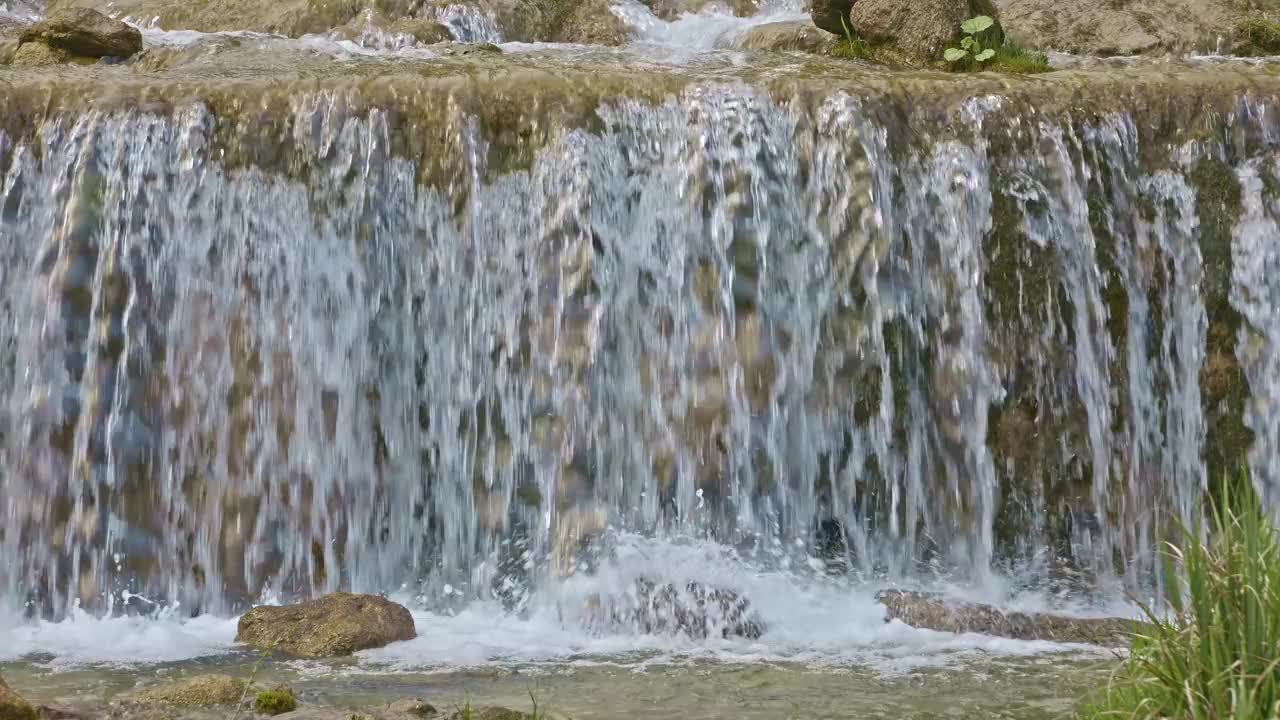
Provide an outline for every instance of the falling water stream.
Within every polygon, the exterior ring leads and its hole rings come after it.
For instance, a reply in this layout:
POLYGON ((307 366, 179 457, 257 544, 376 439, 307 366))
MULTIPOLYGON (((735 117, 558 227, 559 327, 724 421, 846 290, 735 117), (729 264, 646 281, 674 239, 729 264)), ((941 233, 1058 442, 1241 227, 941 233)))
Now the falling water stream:
MULTIPOLYGON (((885 624, 870 595, 885 584, 925 585, 1006 603, 1099 610, 1151 585, 1155 534, 1192 513, 1220 475, 1245 460, 1263 497, 1280 508, 1280 94, 1228 92, 1205 107, 1071 107, 985 88, 951 103, 846 89, 781 91, 748 70, 600 97, 578 116, 541 115, 535 141, 515 141, 501 117, 450 97, 421 116, 348 85, 287 90, 255 106, 188 94, 171 103, 56 110, 0 125, 0 608, 15 620, 0 661, 47 654, 59 663, 170 662, 227 651, 237 614, 254 602, 298 599, 340 589, 391 594, 414 608, 423 640, 366 657, 376 667, 681 657, 914 667, 958 651, 1034 657, 1046 644, 956 637, 885 624), (704 641, 584 632, 574 621, 585 596, 630 587, 638 577, 709 583, 744 593, 771 628, 759 641, 704 641)), ((662 48, 684 47, 718 68, 742 66, 731 39, 766 20, 793 19, 799 7, 770 6, 753 19, 709 12, 665 22, 631 2, 614 9, 637 28, 636 46, 602 60, 551 60, 560 49, 509 46, 522 63, 672 61, 662 48)), ((344 54, 330 63, 434 62, 410 40, 360 42, 382 54, 371 60, 343 45, 243 37, 268 49, 344 54)), ((461 42, 502 42, 492 17, 451 5, 437 16, 461 42)), ((211 37, 148 28, 149 45, 181 48, 211 37)))

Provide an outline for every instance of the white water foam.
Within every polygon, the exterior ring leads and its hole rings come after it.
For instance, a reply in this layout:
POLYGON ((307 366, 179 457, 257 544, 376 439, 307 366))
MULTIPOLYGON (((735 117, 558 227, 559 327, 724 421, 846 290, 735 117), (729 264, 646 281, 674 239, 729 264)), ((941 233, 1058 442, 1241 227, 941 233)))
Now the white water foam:
POLYGON ((634 30, 636 44, 686 49, 706 50, 731 47, 733 41, 753 27, 774 22, 799 20, 806 21, 810 18, 803 10, 800 3, 789 0, 762 4, 759 12, 749 17, 738 17, 721 7, 713 5, 698 13, 687 13, 674 20, 668 21, 656 17, 650 9, 636 0, 621 0, 612 7, 613 11, 634 30))
MULTIPOLYGON (((686 662, 787 662, 819 667, 868 666, 886 674, 963 663, 977 656, 1022 657, 1052 653, 1095 653, 1097 648, 1038 641, 1022 641, 970 633, 954 634, 913 628, 898 621, 886 622, 884 608, 873 599, 876 588, 788 571, 752 572, 734 559, 728 547, 702 542, 669 542, 626 536, 618 538, 615 557, 595 574, 574 576, 540 592, 523 615, 506 612, 497 601, 474 602, 455 611, 413 611, 419 638, 358 654, 359 665, 347 672, 395 672, 537 665, 615 665, 635 668, 686 662), (630 631, 594 632, 585 629, 580 611, 589 595, 619 593, 643 576, 677 584, 693 581, 742 593, 768 629, 759 639, 644 634, 630 631)), ((151 615, 102 618, 77 610, 60 622, 33 622, 0 614, 0 662, 33 659, 51 669, 97 666, 137 666, 215 657, 233 652, 236 620, 209 616, 181 619, 175 607, 151 615)), ((1043 609, 1045 598, 1024 595, 1014 603, 1024 609, 1043 609)), ((951 588, 954 594, 988 598, 999 591, 951 588)), ((333 672, 327 665, 303 663, 302 671, 333 672)), ((400 595, 397 600, 412 605, 416 600, 400 595)))

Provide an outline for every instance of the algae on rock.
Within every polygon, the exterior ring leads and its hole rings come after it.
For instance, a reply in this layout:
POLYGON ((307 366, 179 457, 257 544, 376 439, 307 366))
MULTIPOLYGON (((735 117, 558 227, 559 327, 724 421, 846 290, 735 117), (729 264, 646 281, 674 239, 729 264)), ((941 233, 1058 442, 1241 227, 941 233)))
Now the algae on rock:
POLYGON ((125 696, 124 701, 129 704, 142 705, 165 705, 183 707, 212 707, 238 704, 244 694, 247 683, 225 674, 209 674, 195 676, 143 689, 125 696))
POLYGON ((9 688, 2 677, 0 677, 0 720, 35 720, 38 716, 36 709, 28 703, 20 696, 9 688))

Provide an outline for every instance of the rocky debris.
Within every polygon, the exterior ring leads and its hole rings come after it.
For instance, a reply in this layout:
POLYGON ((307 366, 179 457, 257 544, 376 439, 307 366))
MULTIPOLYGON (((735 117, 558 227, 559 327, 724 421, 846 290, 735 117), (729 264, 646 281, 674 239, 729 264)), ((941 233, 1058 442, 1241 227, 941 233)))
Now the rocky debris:
POLYGON ((447 716, 444 720, 533 720, 533 716, 527 713, 496 706, 482 706, 456 710, 447 716))
POLYGON ((404 715, 421 718, 427 718, 437 715, 439 711, 432 705, 423 699, 417 698, 407 698, 392 703, 388 708, 388 712, 395 715, 404 715))
POLYGON ((173 681, 157 686, 140 690, 122 697, 122 702, 129 705, 161 705, 193 708, 222 706, 238 704, 244 696, 246 683, 224 674, 206 674, 173 681))
POLYGON ((0 677, 0 720, 37 720, 37 714, 36 709, 15 692, 9 688, 2 677, 0 677))
POLYGON ((19 37, 19 54, 26 45, 41 44, 54 51, 81 58, 128 57, 142 51, 141 33, 135 28, 88 8, 69 8, 52 12, 42 21, 29 26, 19 37))
POLYGON ((704 639, 714 634, 724 638, 736 636, 751 639, 760 637, 765 629, 764 623, 751 612, 749 600, 734 591, 709 587, 697 582, 689 582, 681 588, 671 583, 659 584, 641 577, 636 581, 634 594, 607 596, 594 595, 588 598, 584 612, 585 623, 589 629, 597 631, 634 630, 645 634, 666 635, 683 634, 691 638, 704 639))
POLYGON ((830 52, 841 40, 809 23, 802 21, 782 21, 754 26, 734 42, 734 46, 739 49, 750 50, 811 52, 821 54, 830 52))
POLYGON ((391 643, 416 638, 416 632, 412 616, 406 608, 389 600, 377 596, 346 593, 334 593, 314 600, 286 606, 260 606, 252 609, 240 618, 236 640, 259 649, 272 650, 303 657, 328 657, 348 655, 360 650, 382 647, 391 643))
MULTIPOLYGON (((856 0, 850 12, 850 25, 861 40, 875 46, 890 46, 906 59, 927 63, 939 60, 947 48, 958 44, 961 34, 961 24, 970 18, 983 15, 995 17, 998 12, 990 0, 856 0)), ((1003 35, 998 21, 995 26, 985 33, 985 46, 993 47, 1001 42, 1003 35)))
POLYGON ((887 608, 887 620, 897 619, 914 627, 939 631, 959 633, 971 632, 1017 639, 1091 644, 1113 647, 1126 646, 1139 622, 1122 618, 1078 618, 1039 613, 1006 612, 989 605, 947 599, 938 594, 895 590, 885 590, 877 594, 877 600, 887 608))
POLYGON ((845 25, 849 22, 850 12, 855 0, 811 0, 810 7, 810 14, 814 25, 821 29, 839 36, 844 37, 846 32, 845 25))
POLYGON ((1216 52, 1231 38, 1236 24, 1244 19, 1242 3, 1224 1, 1182 0, 1059 0, 1055 2, 1040 0, 997 0, 1002 24, 1010 37, 1025 47, 1101 56, 1130 55, 1155 51, 1185 52, 1190 51, 1216 52))

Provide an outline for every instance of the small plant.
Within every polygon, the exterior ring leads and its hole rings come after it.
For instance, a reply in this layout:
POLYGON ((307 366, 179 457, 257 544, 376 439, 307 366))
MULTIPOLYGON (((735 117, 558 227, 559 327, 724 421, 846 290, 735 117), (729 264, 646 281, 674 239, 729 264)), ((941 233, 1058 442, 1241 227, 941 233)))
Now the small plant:
POLYGON ((995 49, 983 45, 983 35, 996 24, 991 16, 981 15, 969 19, 961 24, 961 29, 965 35, 961 41, 959 48, 948 48, 944 53, 944 58, 947 62, 955 64, 965 61, 970 61, 982 64, 991 61, 996 55, 995 49))
POLYGON ((868 59, 870 54, 867 45, 852 29, 846 20, 842 16, 841 21, 841 25, 844 31, 846 39, 846 44, 836 48, 833 54, 842 57, 850 59, 868 59))
POLYGON ((276 688, 259 692, 255 698, 254 707, 258 712, 269 715, 276 715, 296 710, 297 704, 293 692, 287 687, 281 686, 276 688))
POLYGON ((238 720, 241 710, 245 705, 245 700, 259 672, 264 661, 269 655, 268 651, 263 651, 258 654, 258 658, 253 667, 249 678, 246 682, 240 698, 236 706, 236 711, 233 716, 233 720, 238 720))
POLYGON ((1170 717, 1188 720, 1273 720, 1280 716, 1280 532, 1274 525, 1274 514, 1260 503, 1247 478, 1238 483, 1224 482, 1221 495, 1208 512, 1209 527, 1183 528, 1181 544, 1168 546, 1166 572, 1169 579, 1169 613, 1142 606, 1150 623, 1133 637, 1130 657, 1102 695, 1080 713, 1083 718, 1123 718, 1129 720, 1163 720, 1170 717))

